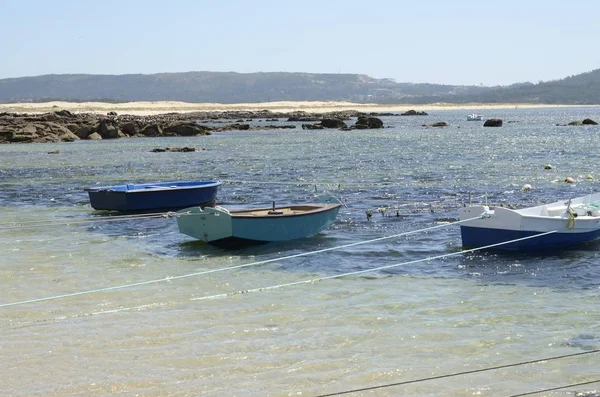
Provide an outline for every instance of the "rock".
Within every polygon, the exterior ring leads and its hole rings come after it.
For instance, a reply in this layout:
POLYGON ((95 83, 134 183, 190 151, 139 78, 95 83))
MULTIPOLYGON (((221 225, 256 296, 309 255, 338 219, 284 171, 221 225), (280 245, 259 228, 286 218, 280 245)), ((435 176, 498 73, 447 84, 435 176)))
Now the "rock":
POLYGON ((376 129, 383 128, 383 123, 381 119, 375 117, 365 116, 359 116, 353 128, 362 129, 363 129, 362 126, 366 126, 366 128, 371 129, 376 129))
POLYGON ((230 124, 225 127, 226 128, 232 130, 249 130, 251 125, 247 124, 233 123, 235 124, 230 124))
POLYGON ((437 122, 432 124, 431 123, 431 127, 445 127, 449 125, 445 122, 437 122))
POLYGON ((129 136, 134 136, 138 134, 139 132, 139 126, 136 122, 132 121, 121 124, 120 127, 121 131, 125 134, 129 136))
POLYGON ((402 116, 426 116, 428 115, 426 112, 422 111, 409 110, 405 112, 400 114, 402 116))
POLYGON ((584 124, 580 121, 574 121, 567 124, 570 126, 580 126, 584 124))
POLYGON ((483 125, 485 127, 501 127, 503 123, 501 119, 489 119, 485 121, 483 125))
POLYGON ((320 119, 322 118, 311 116, 292 116, 287 119, 288 122, 314 122, 322 120, 320 119))
POLYGON ((575 182, 575 180, 571 177, 566 177, 564 181, 566 183, 571 184, 575 182))
POLYGON ((549 170, 553 169, 552 165, 548 164, 547 163, 544 167, 545 170, 549 170))
POLYGON ((101 120, 97 130, 100 135, 101 135, 103 139, 114 139, 119 138, 122 134, 115 123, 111 120, 101 120))
POLYGON ((195 148, 191 147, 176 147, 170 148, 172 147, 168 147, 164 148, 156 148, 150 151, 153 152, 195 152, 196 150, 195 148))
POLYGON ((591 119, 587 118, 582 121, 583 126, 584 125, 598 125, 598 123, 591 119))
POLYGON ((10 142, 16 142, 14 143, 25 142, 34 142, 38 136, 37 133, 37 129, 34 124, 27 124, 26 126, 20 129, 13 130, 10 138, 10 142))
POLYGON ((78 130, 74 131, 75 135, 79 137, 81 139, 88 139, 89 135, 97 131, 96 126, 88 125, 82 125, 84 126, 80 126, 78 130))
POLYGON ((320 125, 321 125, 325 128, 342 128, 346 127, 346 126, 345 122, 339 119, 333 118, 326 118, 322 120, 321 119, 320 125))
POLYGON ((321 130, 325 128, 323 125, 319 124, 302 124, 302 129, 305 130, 321 130))
POLYGON ((89 135, 88 135, 86 139, 89 140, 102 140, 102 136, 98 133, 96 132, 94 132, 89 135))
POLYGON ((206 135, 210 134, 208 127, 203 126, 193 123, 175 123, 163 128, 163 134, 173 135, 178 136, 187 136, 206 135))
POLYGON ((161 136, 162 134, 162 129, 159 124, 154 123, 152 124, 147 125, 140 129, 139 133, 142 135, 149 137, 154 137, 161 136))
POLYGON ((71 112, 67 110, 60 110, 54 112, 55 115, 61 117, 72 118, 76 116, 71 112))

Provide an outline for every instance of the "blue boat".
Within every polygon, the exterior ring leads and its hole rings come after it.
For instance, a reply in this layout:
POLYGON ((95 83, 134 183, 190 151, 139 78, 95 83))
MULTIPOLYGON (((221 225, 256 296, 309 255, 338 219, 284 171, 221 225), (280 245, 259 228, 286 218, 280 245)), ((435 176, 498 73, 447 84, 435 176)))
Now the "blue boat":
POLYGON ((97 210, 107 210, 123 212, 135 212, 154 211, 175 210, 197 205, 214 205, 220 181, 178 181, 176 182, 164 182, 140 184, 130 184, 89 188, 84 190, 88 192, 91 206, 97 210))
POLYGON ((341 204, 337 203, 321 203, 283 206, 263 208, 234 210, 230 211, 221 207, 196 207, 188 208, 178 211, 177 220, 179 231, 184 234, 213 245, 224 247, 294 240, 315 235, 333 223, 337 217, 341 204))

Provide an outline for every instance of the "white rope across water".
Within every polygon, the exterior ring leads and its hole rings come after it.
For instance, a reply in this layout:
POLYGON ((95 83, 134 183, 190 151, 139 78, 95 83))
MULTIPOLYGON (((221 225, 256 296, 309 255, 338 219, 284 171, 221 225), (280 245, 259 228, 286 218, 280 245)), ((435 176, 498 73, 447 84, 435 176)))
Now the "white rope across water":
POLYGON ((450 226, 480 218, 480 216, 452 223, 441 224, 426 228, 378 238, 312 251, 281 257, 260 261, 239 265, 186 274, 177 276, 173 276, 134 283, 77 292, 58 295, 27 300, 0 304, 0 308, 4 307, 21 305, 65 298, 95 293, 105 292, 134 287, 158 283, 208 274, 254 266, 285 260, 312 255, 345 248, 386 240, 423 232, 439 228, 450 226))
POLYGON ((123 221, 141 219, 171 218, 180 215, 175 212, 164 212, 160 213, 137 214, 125 215, 114 215, 99 217, 79 219, 74 218, 72 219, 65 219, 58 221, 45 220, 41 221, 21 221, 9 222, 5 224, 0 224, 0 231, 5 230, 13 230, 34 228, 47 226, 45 227, 60 225, 74 225, 91 223, 123 221))
POLYGON ((334 279, 371 272, 423 262, 455 256, 480 250, 488 249, 504 245, 547 235, 558 232, 558 230, 551 231, 521 238, 470 249, 464 250, 457 252, 420 259, 389 265, 351 272, 342 274, 311 279, 263 287, 237 291, 233 292, 201 297, 191 298, 192 301, 199 300, 203 300, 221 298, 241 294, 276 289, 327 280, 334 279))

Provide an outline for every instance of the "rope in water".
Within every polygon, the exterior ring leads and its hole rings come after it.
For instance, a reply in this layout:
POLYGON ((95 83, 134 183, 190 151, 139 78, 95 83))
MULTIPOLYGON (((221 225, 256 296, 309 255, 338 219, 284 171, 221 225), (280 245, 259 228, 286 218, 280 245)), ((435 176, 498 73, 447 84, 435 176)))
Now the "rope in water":
POLYGON ((137 214, 123 215, 112 215, 104 217, 97 217, 81 219, 64 219, 57 221, 29 221, 9 222, 4 224, 0 224, 0 230, 13 230, 24 229, 48 226, 65 225, 72 225, 92 223, 103 222, 124 221, 138 219, 169 218, 179 215, 175 212, 164 212, 160 213, 137 214))
MULTIPOLYGON (((515 367, 525 365, 542 363, 550 361, 574 357, 590 354, 600 353, 600 349, 582 352, 544 358, 496 366, 441 375, 405 381, 367 387, 319 395, 314 397, 331 397, 346 394, 362 392, 391 387, 417 383, 447 378, 467 375, 471 374, 515 367)), ((587 385, 600 382, 600 378, 595 380, 567 385, 548 389, 535 391, 511 396, 512 397, 519 397, 544 392, 558 390, 570 387, 587 385)))
POLYGON ((239 265, 175 276, 115 286, 77 292, 34 299, 0 304, 0 308, 5 307, 65 298, 82 295, 116 290, 174 280, 230 270, 238 269, 270 263, 283 260, 312 255, 345 248, 391 239, 427 231, 439 228, 446 227, 480 218, 480 216, 447 224, 441 224, 426 228, 378 238, 327 248, 266 260, 239 265))
MULTIPOLYGON (((317 278, 269 286, 237 291, 233 292, 194 298, 189 300, 203 300, 219 298, 253 292, 257 292, 311 283, 361 274, 398 267, 423 262, 455 256, 477 251, 497 247, 530 239, 540 237, 558 232, 560 230, 555 230, 534 235, 493 244, 481 247, 463 250, 457 252, 429 257, 395 264, 388 265, 362 270, 336 275, 317 278)), ((478 219, 478 217, 472 219, 478 219)))

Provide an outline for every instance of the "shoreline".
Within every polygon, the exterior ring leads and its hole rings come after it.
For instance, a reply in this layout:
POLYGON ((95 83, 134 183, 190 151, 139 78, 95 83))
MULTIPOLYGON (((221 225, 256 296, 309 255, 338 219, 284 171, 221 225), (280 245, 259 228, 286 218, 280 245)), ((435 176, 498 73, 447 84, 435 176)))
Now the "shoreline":
POLYGON ((42 103, 16 103, 0 104, 0 112, 37 114, 53 112, 59 110, 66 110, 75 113, 103 114, 109 112, 142 116, 147 116, 172 113, 213 112, 242 111, 255 111, 268 110, 274 112, 291 112, 324 113, 350 110, 367 113, 402 112, 411 110, 428 112, 438 110, 461 110, 473 112, 477 110, 502 109, 566 108, 581 107, 599 107, 600 105, 558 105, 506 103, 502 104, 481 104, 477 103, 463 104, 437 103, 421 105, 401 104, 371 104, 344 102, 322 101, 315 101, 293 102, 289 101, 273 102, 228 104, 214 103, 193 103, 170 101, 137 102, 117 103, 95 102, 73 102, 53 101, 42 103))

